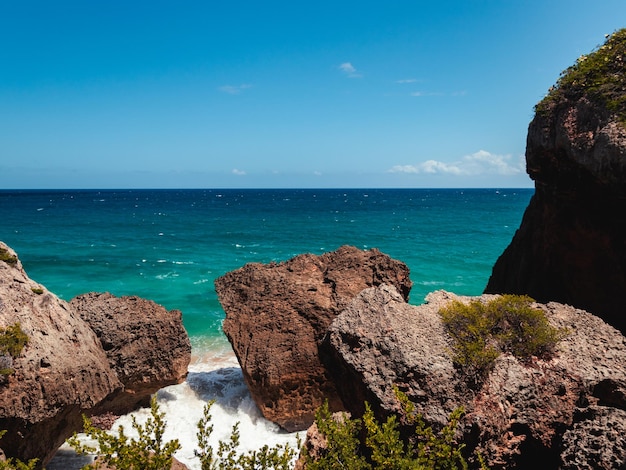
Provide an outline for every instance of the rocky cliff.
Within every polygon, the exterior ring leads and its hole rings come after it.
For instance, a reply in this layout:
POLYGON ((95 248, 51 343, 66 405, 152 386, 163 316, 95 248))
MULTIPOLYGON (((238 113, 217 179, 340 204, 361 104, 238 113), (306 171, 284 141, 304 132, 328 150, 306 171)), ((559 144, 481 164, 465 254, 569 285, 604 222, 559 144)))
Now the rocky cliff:
POLYGON ((414 306, 406 302, 409 285, 407 267, 376 250, 364 251, 346 247, 320 256, 302 255, 280 264, 248 265, 217 280, 215 285, 228 316, 223 326, 238 356, 252 394, 265 416, 288 429, 300 428, 311 422, 314 409, 326 398, 357 417, 362 414, 366 400, 380 419, 402 410, 393 386, 405 393, 428 424, 440 429, 459 406, 466 410, 457 433, 475 467, 477 451, 491 469, 612 469, 626 466, 626 337, 598 317, 580 309, 554 302, 533 304, 559 334, 553 341, 553 354, 520 357, 503 349, 481 381, 468 380, 467 371, 454 362, 455 343, 438 312, 452 302, 489 301, 499 296, 486 294, 475 299, 441 291, 429 294, 426 305, 414 306))
POLYGON ((252 263, 218 278, 215 283, 219 299, 226 313, 223 328, 235 351, 251 394, 264 416, 290 431, 304 429, 312 423, 315 410, 328 398, 332 409, 343 409, 342 404, 319 358, 318 349, 331 322, 362 289, 386 283, 396 287, 404 299, 408 298, 411 285, 408 267, 375 249, 364 251, 353 247, 343 246, 336 251, 320 255, 304 254, 285 262, 266 265, 252 263))
POLYGON ((143 401, 162 386, 179 382, 184 378, 190 357, 190 346, 178 311, 170 312, 153 303, 132 298, 117 299, 108 295, 89 295, 71 303, 65 302, 28 277, 15 253, 0 241, 0 327, 5 328, 18 323, 29 341, 16 357, 3 356, 3 360, 10 363, 0 382, 0 428, 8 431, 0 442, 0 446, 8 456, 26 460, 37 457, 43 465, 72 432, 82 429, 82 413, 91 414, 109 410, 128 413, 136 403, 143 401), (93 326, 83 318, 89 318, 93 326))
POLYGON ((621 298, 626 289, 626 105, 626 29, 613 34, 602 47, 590 55, 581 57, 576 64, 566 71, 543 101, 537 105, 535 116, 529 126, 526 155, 527 172, 535 182, 535 193, 525 213, 520 227, 510 245, 498 259, 485 291, 491 293, 525 293, 542 302, 557 301, 570 304, 597 314, 622 331, 626 332, 626 320, 621 298))
MULTIPOLYGON (((381 286, 363 291, 332 323, 323 349, 327 368, 332 371, 337 390, 350 411, 357 416, 362 413, 362 400, 367 400, 381 417, 399 411, 400 405, 392 389, 393 384, 407 394, 428 422, 436 426, 445 423, 451 411, 461 406, 466 410, 461 432, 469 454, 478 449, 491 469, 539 468, 546 469, 604 469, 623 468, 626 458, 626 338, 600 319, 582 310, 558 303, 538 304, 554 327, 566 329, 568 333, 558 344, 556 354, 548 359, 521 360, 510 354, 501 354, 480 389, 469 386, 462 373, 453 363, 451 337, 446 333, 438 310, 453 300, 476 300, 441 291, 429 294, 426 305, 415 306, 407 305, 394 288, 381 286)), ((494 297, 484 295, 482 301, 494 297)))

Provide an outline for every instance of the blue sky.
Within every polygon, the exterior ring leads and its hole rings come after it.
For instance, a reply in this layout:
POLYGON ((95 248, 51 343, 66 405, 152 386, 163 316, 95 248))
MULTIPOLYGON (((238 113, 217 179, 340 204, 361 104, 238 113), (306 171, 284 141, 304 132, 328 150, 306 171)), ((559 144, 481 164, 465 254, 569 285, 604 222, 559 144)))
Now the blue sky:
POLYGON ((566 67, 604 41, 604 35, 626 25, 626 1, 618 0, 591 2, 578 0, 470 1, 258 1, 19 1, 0 1, 0 188, 368 187, 532 187, 524 169, 525 139, 533 108, 566 67))

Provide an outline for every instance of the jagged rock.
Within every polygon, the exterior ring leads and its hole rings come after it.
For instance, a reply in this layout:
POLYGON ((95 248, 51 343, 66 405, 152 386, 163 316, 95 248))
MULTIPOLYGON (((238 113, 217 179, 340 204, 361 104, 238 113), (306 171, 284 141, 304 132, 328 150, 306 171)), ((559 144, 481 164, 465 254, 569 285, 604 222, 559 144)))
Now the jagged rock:
POLYGON ((266 265, 251 263, 214 281, 219 299, 226 313, 223 329, 232 345, 243 371, 244 377, 253 398, 265 417, 290 431, 306 429, 312 423, 315 411, 327 397, 332 410, 337 410, 343 407, 319 359, 318 348, 332 319, 341 312, 355 296, 365 288, 385 283, 394 285, 407 300, 411 285, 408 267, 375 249, 365 251, 346 246, 320 256, 304 254, 285 262, 266 265))
POLYGON ((590 406, 574 414, 574 425, 566 431, 563 437, 563 461, 562 470, 623 469, 626 461, 626 410, 602 406, 590 406))
POLYGON ((527 294, 541 302, 556 301, 573 305, 598 315, 620 330, 626 333, 626 318, 621 298, 626 290, 626 133, 623 114, 616 111, 614 102, 626 102, 624 52, 626 48, 626 30, 612 35, 609 48, 605 46, 598 51, 599 56, 590 56, 587 61, 606 58, 600 65, 590 68, 593 78, 588 80, 563 78, 557 87, 539 104, 528 131, 526 155, 527 172, 535 182, 535 192, 511 243, 496 262, 485 292, 527 294))
POLYGON ((126 413, 165 383, 175 383, 184 377, 183 369, 190 360, 189 341, 182 327, 180 312, 170 313, 150 302, 137 299, 117 299, 107 296, 89 295, 77 302, 83 312, 91 312, 94 327, 109 343, 105 346, 73 305, 60 299, 41 285, 29 279, 15 253, 0 241, 0 252, 7 261, 0 261, 0 327, 7 327, 19 322, 29 341, 19 356, 11 359, 13 371, 0 386, 0 429, 8 430, 0 443, 7 456, 27 460, 38 457, 40 465, 45 465, 60 445, 74 432, 82 429, 82 416, 110 410, 126 413), (88 299, 94 300, 93 310, 89 310, 88 299), (160 350, 179 345, 174 351, 160 350), (118 318, 116 308, 125 311, 118 318), (164 335, 178 335, 178 338, 168 338, 164 335), (122 347, 121 341, 132 343, 122 347))
MULTIPOLYGON (((626 339, 616 330, 588 312, 557 303, 538 304, 554 327, 567 329, 568 335, 558 344, 555 356, 550 359, 532 358, 531 362, 523 362, 509 354, 503 354, 497 359, 493 370, 478 389, 465 384, 462 373, 455 369, 451 357, 452 340, 442 327, 437 311, 453 299, 465 301, 470 299, 441 291, 428 295, 426 305, 414 306, 406 304, 393 288, 382 286, 365 290, 331 324, 324 346, 324 358, 346 406, 356 416, 362 412, 361 400, 366 398, 380 418, 398 410, 400 406, 392 389, 393 384, 409 396, 427 422, 437 427, 444 423, 453 409, 463 406, 467 413, 462 421, 463 438, 469 451, 478 450, 492 469, 537 468, 576 468, 577 461, 593 462, 593 468, 619 468, 626 463, 624 439, 615 439, 615 434, 626 427, 626 339), (592 434, 580 440, 590 430, 592 434)), ((483 301, 494 297, 485 295, 483 301)))
POLYGON ((98 412, 109 412, 121 414, 140 405, 148 405, 151 395, 163 387, 183 382, 186 376, 191 354, 191 345, 182 323, 182 313, 178 310, 169 311, 154 302, 133 296, 116 297, 108 293, 89 293, 73 298, 70 303, 90 326, 98 337, 107 356, 110 365, 123 385, 123 390, 109 398, 99 406, 98 412))
POLYGON ((417 308, 407 303, 393 286, 384 285, 362 291, 353 301, 330 325, 322 350, 322 358, 331 374, 342 399, 350 411, 357 416, 363 415, 364 400, 373 405, 378 416, 399 412, 399 404, 392 387, 396 386, 413 401, 419 404, 420 410, 428 420, 442 425, 446 423, 450 413, 466 400, 465 385, 455 370, 450 352, 452 348, 451 338, 446 334, 438 312, 439 304, 433 303, 417 308))
MULTIPOLYGON (((18 457, 23 460, 38 458, 45 463, 72 432, 82 427, 81 413, 93 408, 110 394, 122 388, 122 384, 113 370, 109 366, 107 358, 94 332, 67 303, 27 277, 18 260, 11 264, 0 262, 0 326, 7 327, 19 322, 29 341, 19 357, 13 359, 12 367, 16 372, 8 377, 8 383, 0 387, 0 428, 8 431, 0 441, 0 445, 9 457, 18 457)), ((0 242, 0 248, 17 257, 9 247, 0 242)))

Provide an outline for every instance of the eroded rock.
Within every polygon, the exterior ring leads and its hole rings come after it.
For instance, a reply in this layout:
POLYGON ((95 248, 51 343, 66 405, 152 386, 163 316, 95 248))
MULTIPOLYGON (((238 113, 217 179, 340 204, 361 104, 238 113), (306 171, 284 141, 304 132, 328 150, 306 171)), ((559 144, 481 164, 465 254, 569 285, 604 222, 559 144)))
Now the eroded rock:
POLYGON ((597 69, 597 76, 587 84, 564 84, 550 93, 540 104, 528 130, 526 154, 527 172, 535 182, 535 193, 527 208, 520 226, 511 243, 496 262, 485 292, 527 294, 541 302, 556 301, 576 306, 596 314, 620 330, 626 333, 626 317, 621 299, 626 289, 626 154, 626 129, 623 116, 610 109, 609 101, 623 102, 626 91, 623 87, 614 85, 610 100, 602 95, 609 85, 597 90, 594 84, 603 81, 610 83, 623 79, 625 73, 623 52, 626 48, 626 31, 622 30, 614 36, 622 43, 613 44, 610 49, 603 48, 600 52, 606 55, 603 65, 607 70, 597 69))
POLYGON ((191 355, 191 344, 182 323, 182 313, 178 310, 169 311, 152 301, 133 296, 116 297, 108 293, 89 293, 73 298, 69 304, 77 310, 82 319, 86 321, 96 334, 108 359, 110 365, 123 385, 123 390, 110 397, 99 406, 99 412, 108 412, 122 414, 141 405, 148 406, 151 395, 163 387, 184 382, 191 355))
POLYGON ((252 263, 218 278, 215 283, 219 299, 226 313, 223 327, 242 368, 245 380, 256 403, 265 417, 290 431, 306 429, 312 423, 315 410, 328 398, 332 410, 343 409, 342 405, 318 355, 318 348, 331 322, 359 292, 368 287, 386 283, 395 286, 406 300, 411 287, 408 267, 375 249, 364 251, 353 247, 343 246, 336 251, 320 255, 304 254, 285 262, 266 265, 252 263))
MULTIPOLYGON (((8 457, 18 457, 24 460, 38 458, 45 462, 73 431, 82 428, 81 413, 93 408, 109 395, 122 389, 123 385, 113 370, 109 366, 107 358, 94 332, 68 303, 60 299, 40 285, 29 279, 18 260, 15 264, 0 263, 0 326, 6 327, 19 322, 29 341, 19 357, 13 359, 12 364, 15 373, 8 377, 8 382, 0 387, 0 429, 8 430, 0 443, 8 457)), ((0 247, 15 255, 11 249, 0 242, 0 247)))
POLYGON ((502 354, 480 388, 467 387, 461 370, 455 369, 451 357, 451 341, 436 312, 453 299, 467 301, 471 299, 440 291, 428 295, 426 305, 414 306, 406 304, 393 288, 382 286, 365 290, 331 324, 325 345, 330 351, 325 357, 343 401, 351 412, 358 416, 362 411, 362 400, 367 399, 379 416, 383 417, 400 409, 392 388, 396 386, 409 396, 428 423, 437 427, 446 422, 451 411, 461 405, 467 411, 462 423, 463 438, 469 451, 478 450, 492 469, 529 468, 576 468, 575 463, 584 459, 594 463, 593 468, 614 468, 617 461, 624 465, 624 439, 614 440, 615 431, 625 427, 626 365, 626 338, 617 330, 585 311, 557 303, 538 304, 554 327, 567 329, 568 334, 558 343, 556 354, 550 359, 533 358, 524 362, 509 354, 502 354), (585 432, 592 432, 581 441, 577 441, 585 432), (584 442, 583 448, 579 448, 577 442, 584 442))
POLYGON ((161 387, 183 381, 190 358, 189 338, 183 328, 180 311, 170 312, 152 302, 133 297, 116 298, 108 294, 87 294, 68 304, 28 277, 14 251, 0 241, 0 250, 9 255, 8 262, 0 261, 0 327, 12 326, 18 321, 29 340, 19 356, 10 359, 10 365, 15 373, 5 376, 0 386, 0 429, 8 430, 0 444, 8 457, 16 457, 24 461, 38 457, 40 465, 45 465, 60 445, 74 432, 82 429, 82 414, 90 415, 110 411, 127 414, 161 387))

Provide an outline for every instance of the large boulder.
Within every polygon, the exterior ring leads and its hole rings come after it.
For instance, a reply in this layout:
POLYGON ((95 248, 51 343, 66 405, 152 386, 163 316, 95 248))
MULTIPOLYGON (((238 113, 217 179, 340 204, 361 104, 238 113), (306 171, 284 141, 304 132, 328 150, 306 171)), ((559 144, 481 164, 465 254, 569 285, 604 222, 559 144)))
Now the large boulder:
POLYGON ((520 227, 509 246, 496 262, 485 292, 527 294, 542 302, 555 301, 570 304, 594 313, 622 331, 626 332, 626 317, 621 298, 626 289, 626 150, 626 29, 612 35, 607 44, 594 53, 582 58, 566 72, 544 100, 537 105, 535 116, 529 126, 526 152, 527 172, 535 182, 535 193, 524 215, 520 227))
POLYGON ((96 334, 106 354, 109 364, 123 385, 123 390, 111 396, 104 402, 100 404, 98 412, 124 413, 141 405, 148 406, 151 395, 163 387, 183 382, 186 376, 191 354, 190 340, 182 324, 182 313, 178 310, 169 311, 152 301, 133 296, 116 297, 108 293, 89 293, 73 298, 70 303, 96 334))
POLYGON ((408 299, 411 284, 408 267, 375 249, 362 250, 344 245, 336 251, 320 255, 304 254, 282 263, 261 264, 253 262, 214 281, 219 299, 226 313, 223 328, 236 354, 252 396, 264 416, 289 431, 306 429, 313 421, 315 411, 327 398, 332 409, 336 410, 344 408, 318 356, 318 349, 331 322, 362 289, 386 283, 396 287, 404 299, 408 299))
MULTIPOLYGON (((82 414, 90 415, 111 409, 121 412, 130 412, 136 404, 143 401, 165 383, 175 383, 183 378, 190 355, 189 349, 182 348, 174 354, 157 352, 163 347, 168 347, 178 342, 188 345, 188 338, 183 329, 179 312, 170 313, 161 307, 142 301, 114 300, 108 297, 110 308, 99 307, 103 312, 103 317, 94 323, 94 328, 104 331, 124 327, 124 323, 116 319, 118 309, 136 317, 126 325, 133 325, 124 340, 138 344, 139 348, 128 347, 125 358, 121 354, 117 359, 118 366, 112 367, 113 357, 120 348, 113 342, 106 346, 73 305, 60 299, 27 276, 15 252, 0 241, 0 327, 6 328, 18 323, 28 338, 27 344, 16 358, 6 355, 0 357, 3 367, 12 370, 0 375, 0 429, 8 431, 0 441, 0 446, 8 456, 26 460, 37 457, 40 465, 45 465, 62 443, 74 432, 82 429, 82 414), (126 372, 125 361, 138 369, 132 373, 126 372), (165 338, 166 333, 180 335, 178 339, 165 338), (166 324, 171 324, 160 333, 156 330, 166 324), (146 318, 143 309, 148 309, 146 318)), ((111 332, 122 337, 123 333, 111 332)), ((84 312, 88 307, 80 305, 84 312)))
POLYGON ((554 327, 566 329, 567 335, 559 343, 552 359, 533 358, 524 362, 509 354, 500 354, 493 369, 479 387, 465 382, 462 371, 455 369, 451 356, 452 344, 437 312, 451 301, 488 300, 494 296, 485 295, 480 298, 468 298, 441 291, 429 294, 426 305, 410 306, 389 285, 365 290, 332 322, 324 346, 324 360, 333 374, 337 389, 351 413, 358 416, 362 411, 362 400, 366 399, 381 418, 399 410, 400 405, 393 390, 393 384, 407 394, 428 423, 438 427, 445 423, 451 411, 460 406, 467 410, 460 426, 468 454, 477 449, 492 469, 537 468, 594 468, 599 469, 622 468, 626 463, 626 442, 621 432, 626 426, 626 338, 618 331, 590 313, 559 303, 537 304, 554 327))

